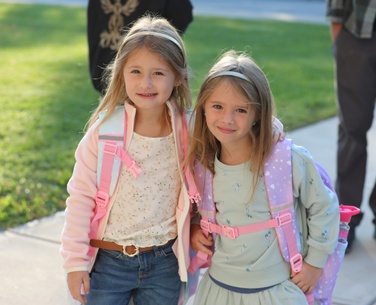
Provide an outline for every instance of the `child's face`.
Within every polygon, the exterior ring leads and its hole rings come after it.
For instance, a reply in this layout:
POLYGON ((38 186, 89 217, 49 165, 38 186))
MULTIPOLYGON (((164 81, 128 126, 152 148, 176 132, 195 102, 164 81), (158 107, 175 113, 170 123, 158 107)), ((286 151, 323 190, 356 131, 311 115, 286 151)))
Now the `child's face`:
POLYGON ((174 73, 169 65, 158 55, 149 51, 145 48, 141 48, 132 54, 127 61, 124 67, 123 72, 127 94, 138 110, 146 110, 159 111, 156 109, 162 109, 165 107, 165 103, 170 97, 175 85, 179 85, 174 73))
POLYGON ((256 118, 255 112, 250 105, 250 101, 242 94, 235 90, 230 83, 226 81, 220 82, 206 101, 204 109, 206 114, 206 122, 210 131, 221 144, 223 148, 236 149, 246 149, 248 152, 250 145, 250 132, 252 125, 256 118))

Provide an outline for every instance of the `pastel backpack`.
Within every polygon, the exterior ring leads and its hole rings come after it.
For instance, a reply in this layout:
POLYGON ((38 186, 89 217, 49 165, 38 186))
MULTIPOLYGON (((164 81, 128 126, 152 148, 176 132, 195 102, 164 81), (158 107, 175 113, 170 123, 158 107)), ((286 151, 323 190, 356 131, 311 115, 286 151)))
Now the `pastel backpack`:
MULTIPOLYGON (((99 221, 106 215, 110 199, 115 191, 121 168, 123 163, 136 179, 141 172, 141 170, 129 155, 126 150, 127 118, 127 114, 123 106, 118 106, 110 117, 99 126, 98 152, 97 171, 97 184, 98 188, 95 200, 96 205, 94 215, 91 221, 91 225, 89 237, 93 240, 97 233, 99 221)), ((191 202, 198 202, 199 196, 194 179, 187 167, 184 172, 191 202)), ((181 144, 184 155, 187 151, 188 141, 188 134, 186 129, 187 123, 187 119, 184 115, 184 119, 181 137, 181 144)), ((91 247, 89 251, 89 255, 93 255, 95 249, 91 247)), ((104 113, 102 113, 99 119, 103 119, 104 113)))
MULTIPOLYGON (((216 223, 215 208, 212 191, 212 174, 197 163, 195 168, 196 176, 203 189, 201 198, 198 207, 201 217, 200 225, 204 234, 220 234, 234 239, 243 234, 248 234, 270 228, 275 228, 280 250, 286 262, 290 264, 292 273, 295 274, 301 271, 303 262, 299 234, 296 224, 292 190, 291 139, 286 139, 282 142, 278 142, 274 147, 271 156, 265 165, 263 172, 264 180, 266 186, 270 210, 272 215, 271 219, 263 222, 237 227, 223 226, 216 223)), ((336 249, 328 258, 319 280, 312 294, 306 296, 309 304, 324 305, 330 305, 335 283, 344 255, 347 244, 347 232, 340 232, 340 237, 336 249)), ((190 294, 194 294, 198 279, 199 269, 210 266, 210 257, 201 251, 193 256, 189 270, 191 277, 190 294)), ((356 207, 340 205, 341 221, 349 222, 352 215, 359 213, 356 207)), ((329 176, 323 168, 316 163, 317 169, 325 185, 334 192, 329 176)))

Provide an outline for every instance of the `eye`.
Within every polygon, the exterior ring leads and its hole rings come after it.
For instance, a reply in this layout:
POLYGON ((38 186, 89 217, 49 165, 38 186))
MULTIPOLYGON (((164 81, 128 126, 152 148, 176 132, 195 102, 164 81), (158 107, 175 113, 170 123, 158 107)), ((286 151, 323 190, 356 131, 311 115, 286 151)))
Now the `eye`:
POLYGON ((247 110, 245 109, 244 109, 241 108, 236 110, 237 112, 246 114, 247 112, 247 110))
POLYGON ((163 72, 157 71, 158 72, 154 72, 154 74, 159 76, 163 76, 165 74, 163 72))
POLYGON ((134 69, 129 72, 132 74, 140 74, 140 71, 136 69, 134 69))
POLYGON ((214 104, 213 107, 215 109, 222 109, 222 106, 217 104, 214 104))

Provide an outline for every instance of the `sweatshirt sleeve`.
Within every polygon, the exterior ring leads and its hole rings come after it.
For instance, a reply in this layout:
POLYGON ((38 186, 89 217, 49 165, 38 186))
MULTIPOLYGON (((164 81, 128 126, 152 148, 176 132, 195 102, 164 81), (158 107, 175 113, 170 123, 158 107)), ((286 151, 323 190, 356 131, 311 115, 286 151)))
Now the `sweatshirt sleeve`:
POLYGON ((301 219, 299 219, 303 234, 303 244, 305 249, 304 254, 304 261, 311 265, 320 268, 324 268, 328 255, 334 252, 338 240, 339 226, 339 205, 337 197, 335 193, 325 186, 316 168, 315 163, 308 151, 305 148, 294 145, 292 153, 293 169, 293 187, 294 197, 298 204, 300 211, 301 219))
POLYGON ((326 15, 327 19, 331 22, 343 22, 344 15, 345 9, 345 1, 347 0, 326 0, 326 15))
POLYGON ((90 257, 88 256, 89 244, 90 221, 94 214, 95 203, 94 201, 97 191, 96 174, 97 170, 98 146, 98 129, 95 124, 89 130, 80 142, 75 153, 75 164, 72 176, 68 183, 67 188, 69 195, 66 201, 65 222, 62 234, 62 242, 60 252, 64 260, 63 267, 67 272, 80 271, 87 271, 90 263, 90 257))

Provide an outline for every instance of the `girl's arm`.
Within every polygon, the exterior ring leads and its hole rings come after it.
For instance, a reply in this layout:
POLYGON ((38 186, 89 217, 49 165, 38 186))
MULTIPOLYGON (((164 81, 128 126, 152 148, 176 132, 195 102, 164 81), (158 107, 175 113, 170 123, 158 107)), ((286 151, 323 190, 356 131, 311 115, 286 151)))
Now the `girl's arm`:
POLYGON ((97 191, 96 173, 97 169, 98 134, 94 128, 89 130, 79 144, 75 154, 76 161, 71 179, 69 180, 67 188, 69 195, 66 202, 65 218, 65 222, 62 234, 62 242, 60 252, 64 259, 63 266, 68 274, 68 285, 73 298, 81 302, 86 301, 81 294, 81 288, 82 284, 86 294, 89 289, 89 280, 88 270, 90 262, 90 257, 88 256, 89 246, 90 221, 94 214, 95 205, 94 201, 97 191))
POLYGON ((297 219, 303 231, 304 261, 303 268, 301 272, 293 277, 292 281, 298 285, 304 292, 311 292, 319 277, 329 255, 334 251, 338 241, 339 223, 339 204, 336 194, 325 186, 316 168, 314 161, 311 156, 305 148, 293 145, 293 190, 295 198, 298 198, 299 203, 298 208, 301 218, 297 213, 297 219))
POLYGON ((66 202, 65 219, 65 223, 62 234, 62 243, 60 251, 64 260, 64 268, 67 272, 74 271, 80 271, 87 270, 89 263, 89 258, 87 254, 89 249, 89 245, 90 221, 94 214, 95 204, 94 200, 97 192, 97 185, 96 176, 97 166, 98 134, 89 131, 84 137, 79 144, 75 154, 76 161, 71 179, 69 180, 67 188, 69 195, 66 202))

